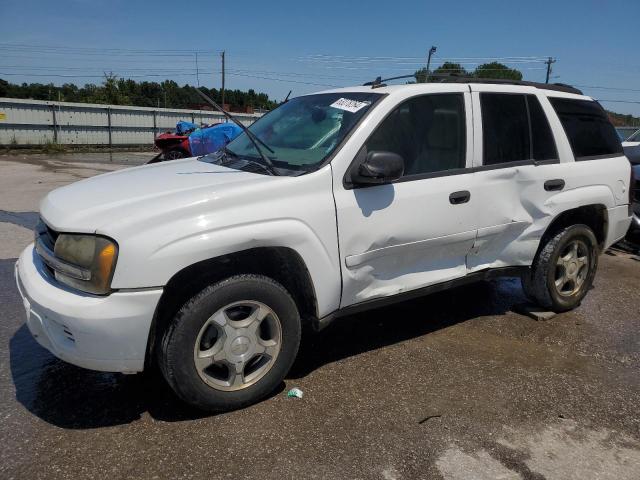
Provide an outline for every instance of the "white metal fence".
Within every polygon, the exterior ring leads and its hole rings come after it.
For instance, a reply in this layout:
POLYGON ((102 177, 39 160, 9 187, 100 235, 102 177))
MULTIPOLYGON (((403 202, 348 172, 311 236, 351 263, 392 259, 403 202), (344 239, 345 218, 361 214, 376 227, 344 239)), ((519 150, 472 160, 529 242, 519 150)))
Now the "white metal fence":
MULTIPOLYGON (((177 122, 181 120, 210 124, 224 121, 223 114, 211 111, 155 108, 29 100, 0 97, 0 145, 11 146, 34 146, 52 143, 72 145, 128 146, 151 145, 156 135, 165 131, 174 129, 177 122)), ((247 125, 253 123, 261 114, 233 114, 247 125)))

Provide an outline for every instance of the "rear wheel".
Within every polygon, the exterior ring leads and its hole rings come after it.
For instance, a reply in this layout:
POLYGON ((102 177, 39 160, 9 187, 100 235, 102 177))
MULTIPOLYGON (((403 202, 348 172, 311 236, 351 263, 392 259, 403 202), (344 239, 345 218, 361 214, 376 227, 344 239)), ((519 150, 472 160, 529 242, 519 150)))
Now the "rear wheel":
POLYGON ((557 232, 551 237, 546 240, 541 251, 534 261, 530 273, 525 275, 522 281, 524 290, 528 297, 543 307, 558 312, 569 310, 578 306, 591 287, 597 269, 598 257, 598 245, 594 233, 588 226, 580 224, 567 227, 557 232))
POLYGON ((300 340, 300 320, 295 303, 283 286, 266 277, 253 275, 242 275, 233 277, 206 288, 183 306, 164 333, 159 354, 160 368, 169 384, 182 399, 199 408, 212 411, 231 410, 254 403, 269 394, 281 383, 296 357, 300 340))

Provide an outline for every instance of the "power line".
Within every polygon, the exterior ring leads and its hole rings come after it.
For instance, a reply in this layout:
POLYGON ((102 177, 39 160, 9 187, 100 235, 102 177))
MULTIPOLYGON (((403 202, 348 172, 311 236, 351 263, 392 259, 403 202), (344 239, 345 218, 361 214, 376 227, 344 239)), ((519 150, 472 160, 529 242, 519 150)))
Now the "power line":
MULTIPOLYGON (((102 73, 106 70, 110 70, 119 76, 122 76, 134 73, 163 73, 169 75, 180 73, 194 75, 198 73, 220 73, 220 71, 207 72, 193 68, 128 68, 124 69, 110 68, 99 68, 89 69, 81 67, 29 67, 18 65, 0 65, 0 69, 24 69, 19 72, 12 72, 12 74, 17 74, 32 75, 28 71, 34 70, 39 73, 43 71, 60 72, 65 72, 69 71, 102 73)), ((226 69, 226 71, 240 74, 247 73, 282 76, 303 77, 345 80, 353 80, 358 81, 362 80, 362 76, 347 76, 318 74, 314 73, 292 72, 288 72, 264 70, 242 69, 226 69)))
POLYGON ((632 104, 640 104, 640 101, 620 100, 600 99, 595 99, 599 102, 617 103, 632 104))
POLYGON ((218 52, 221 50, 209 49, 138 49, 94 47, 78 47, 62 46, 40 45, 21 44, 13 43, 0 43, 0 49, 4 49, 24 51, 30 51, 35 53, 56 52, 67 53, 72 52, 86 54, 112 54, 116 55, 121 54, 131 54, 135 55, 154 54, 171 54, 175 53, 184 54, 192 54, 196 52, 203 53, 211 53, 218 52))
POLYGON ((637 89, 618 87, 596 86, 592 85, 583 85, 575 84, 573 85, 579 88, 596 89, 598 89, 616 91, 640 92, 640 89, 637 89))
MULTIPOLYGON (((314 54, 301 57, 297 57, 304 60, 306 59, 315 60, 337 60, 350 61, 354 60, 371 61, 381 61, 400 60, 404 61, 409 60, 414 60, 417 62, 423 61, 423 57, 419 56, 414 57, 408 56, 350 56, 336 55, 314 54)), ((452 60, 499 60, 530 61, 543 61, 548 57, 544 56, 504 56, 500 57, 448 57, 452 60)))
MULTIPOLYGON (((340 87, 339 85, 293 80, 282 78, 270 77, 237 73, 233 73, 227 72, 228 75, 267 80, 288 83, 302 84, 315 86, 336 87, 340 87)), ((36 74, 12 73, 0 72, 0 75, 15 76, 42 77, 69 78, 74 78, 78 79, 87 78, 104 78, 104 75, 83 75, 61 74, 48 74, 50 73, 36 74)), ((160 77, 164 77, 168 80, 164 74, 138 74, 134 75, 127 75, 127 78, 137 78, 160 77)), ((173 76, 188 76, 195 77, 195 73, 178 73, 173 76)), ((220 73, 222 72, 206 71, 208 72, 203 71, 199 73, 207 74, 220 73)))

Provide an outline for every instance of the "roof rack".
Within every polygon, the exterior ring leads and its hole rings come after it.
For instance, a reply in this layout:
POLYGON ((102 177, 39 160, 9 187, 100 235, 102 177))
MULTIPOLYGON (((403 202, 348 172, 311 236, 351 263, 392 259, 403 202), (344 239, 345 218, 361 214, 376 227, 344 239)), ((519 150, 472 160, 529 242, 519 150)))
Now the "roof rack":
MULTIPOLYGON (((551 83, 551 84, 535 82, 511 80, 505 79, 487 79, 456 75, 457 74, 429 74, 429 77, 436 79, 432 83, 475 83, 490 84, 513 85, 529 86, 542 89, 582 95, 582 91, 570 85, 559 83, 551 83)), ((376 88, 387 86, 384 82, 392 80, 408 78, 415 78, 415 75, 404 75, 385 79, 378 77, 373 81, 365 83, 364 86, 369 86, 376 88)))

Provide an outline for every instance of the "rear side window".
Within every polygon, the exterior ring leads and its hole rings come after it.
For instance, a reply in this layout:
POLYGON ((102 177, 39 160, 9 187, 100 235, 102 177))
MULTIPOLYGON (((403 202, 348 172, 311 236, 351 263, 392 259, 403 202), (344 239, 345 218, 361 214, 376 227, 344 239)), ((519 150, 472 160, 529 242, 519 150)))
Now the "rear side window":
POLYGON ((538 100, 535 95, 529 95, 494 93, 481 93, 480 97, 481 101, 483 129, 483 143, 484 147, 483 160, 483 165, 495 165, 513 162, 554 160, 558 158, 554 139, 546 116, 538 100))
POLYGON ((480 96, 481 100, 483 131, 483 144, 484 148, 483 159, 483 165, 494 165, 508 162, 521 161, 530 159, 530 139, 526 101, 524 95, 482 93, 480 96))
POLYGON ((549 99, 560 119, 569 140, 575 159, 579 161, 621 155, 623 151, 619 137, 601 105, 595 101, 558 98, 549 98, 549 99))

